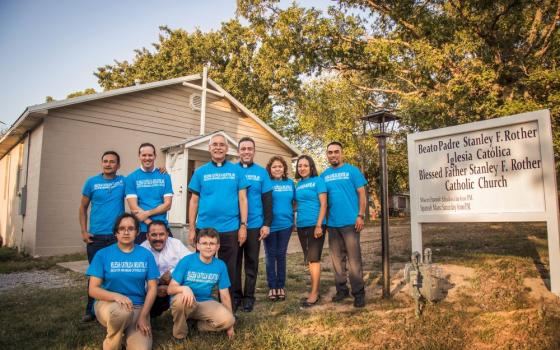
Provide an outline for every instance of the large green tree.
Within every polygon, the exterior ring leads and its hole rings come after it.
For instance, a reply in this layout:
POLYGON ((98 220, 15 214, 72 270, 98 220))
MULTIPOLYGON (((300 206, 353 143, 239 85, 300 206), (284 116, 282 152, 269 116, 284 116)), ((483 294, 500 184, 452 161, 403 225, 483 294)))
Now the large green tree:
MULTIPOLYGON (((332 78, 346 80, 359 93, 367 95, 367 107, 371 109, 387 107, 396 109, 402 118, 395 143, 398 150, 394 155, 401 161, 405 151, 403 139, 405 133, 459 124, 548 107, 552 111, 555 151, 558 158, 560 147, 560 133, 557 116, 560 111, 560 74, 557 69, 560 48, 558 25, 560 18, 560 1, 531 1, 499 0, 488 2, 461 0, 443 1, 439 0, 413 1, 340 0, 324 15, 338 30, 325 33, 328 37, 320 40, 330 43, 328 49, 317 51, 319 67, 332 78)), ((240 0, 239 10, 242 15, 272 33, 279 18, 293 9, 282 10, 276 0, 247 1, 240 0)), ((318 126, 306 122, 310 109, 321 110, 314 101, 305 98, 298 101, 298 109, 308 113, 295 113, 300 132, 317 130, 318 126)), ((293 44, 300 48, 312 43, 305 39, 293 44)), ((333 122, 329 118, 316 121, 327 127, 333 122)), ((340 133, 339 138, 344 139, 346 130, 340 133)), ((406 169, 400 169, 400 174, 406 173, 406 169)), ((335 106, 324 101, 324 105, 335 106)), ((402 162, 392 164, 398 167, 402 162)))
POLYGON ((277 0, 238 0, 238 15, 245 18, 248 24, 244 25, 237 19, 226 22, 216 31, 188 33, 180 29, 161 28, 159 42, 151 49, 140 49, 132 62, 119 62, 99 68, 96 74, 102 87, 108 89, 133 85, 136 78, 148 82, 201 72, 204 64, 210 65, 210 76, 263 119, 307 151, 317 150, 333 139, 343 140, 351 162, 364 165, 372 181, 376 170, 376 143, 362 136, 363 129, 359 121, 351 118, 382 107, 395 109, 402 118, 390 148, 393 189, 406 188, 406 149, 404 139, 405 133, 474 121, 548 107, 552 112, 556 155, 560 154, 560 134, 557 116, 560 111, 560 74, 557 69, 560 50, 559 42, 560 0, 497 0, 490 2, 470 0, 393 0, 338 0, 326 11, 296 5, 280 6, 277 0))

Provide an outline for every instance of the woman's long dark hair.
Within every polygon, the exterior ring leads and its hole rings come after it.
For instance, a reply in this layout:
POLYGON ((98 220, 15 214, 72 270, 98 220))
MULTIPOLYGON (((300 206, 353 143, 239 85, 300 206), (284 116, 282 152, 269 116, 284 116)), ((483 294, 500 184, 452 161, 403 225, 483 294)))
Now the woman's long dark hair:
POLYGON ((318 176, 318 172, 314 161, 310 156, 306 155, 302 155, 297 159, 296 166, 296 173, 295 178, 297 179, 301 179, 302 177, 299 173, 298 167, 300 160, 305 159, 309 162, 310 170, 310 178, 318 176))

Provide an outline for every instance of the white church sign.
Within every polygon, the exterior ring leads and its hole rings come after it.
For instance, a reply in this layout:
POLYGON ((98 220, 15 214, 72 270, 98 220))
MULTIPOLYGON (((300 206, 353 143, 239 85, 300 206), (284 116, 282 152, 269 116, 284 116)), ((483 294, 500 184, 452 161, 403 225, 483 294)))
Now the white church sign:
POLYGON ((421 224, 444 222, 490 222, 547 221, 551 284, 552 292, 560 296, 560 251, 557 191, 550 117, 548 109, 511 116, 423 132, 408 135, 409 182, 410 180, 412 250, 422 252, 421 224))

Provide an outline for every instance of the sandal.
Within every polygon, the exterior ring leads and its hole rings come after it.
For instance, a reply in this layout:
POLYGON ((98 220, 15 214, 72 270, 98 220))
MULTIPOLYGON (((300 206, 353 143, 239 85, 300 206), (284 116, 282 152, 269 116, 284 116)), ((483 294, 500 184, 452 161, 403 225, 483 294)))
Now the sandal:
POLYGON ((279 301, 284 301, 286 298, 286 294, 284 288, 279 288, 281 289, 277 289, 277 297, 279 301))
POLYGON ((274 301, 278 300, 278 295, 276 294, 276 290, 274 289, 270 289, 268 295, 269 302, 270 301, 274 301))

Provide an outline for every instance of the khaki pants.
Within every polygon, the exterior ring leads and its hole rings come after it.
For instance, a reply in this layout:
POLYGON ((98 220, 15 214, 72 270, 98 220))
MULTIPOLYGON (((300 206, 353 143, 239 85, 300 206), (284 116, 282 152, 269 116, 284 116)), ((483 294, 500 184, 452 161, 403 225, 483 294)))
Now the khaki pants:
POLYGON ((188 318, 198 320, 197 327, 199 331, 221 331, 226 330, 233 326, 235 319, 233 315, 225 306, 218 302, 213 300, 200 302, 196 302, 191 308, 182 304, 182 295, 178 294, 174 299, 171 306, 171 310, 173 318, 173 336, 178 339, 182 339, 187 336, 188 330, 186 322, 188 318))
POLYGON ((152 337, 144 335, 135 327, 140 314, 141 306, 134 306, 133 311, 128 311, 116 302, 97 301, 94 308, 96 317, 102 326, 107 327, 107 335, 103 343, 103 350, 120 350, 123 335, 125 335, 127 349, 136 350, 148 350, 152 348, 152 337))

